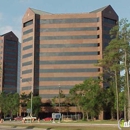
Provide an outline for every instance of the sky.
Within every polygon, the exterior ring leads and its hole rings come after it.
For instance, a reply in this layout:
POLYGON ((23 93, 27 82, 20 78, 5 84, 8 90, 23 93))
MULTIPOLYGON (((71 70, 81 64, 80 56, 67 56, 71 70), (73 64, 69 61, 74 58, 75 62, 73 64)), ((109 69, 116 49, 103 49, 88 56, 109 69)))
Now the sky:
POLYGON ((130 20, 130 0, 0 0, 0 35, 1 35, 10 31, 13 31, 17 37, 21 40, 22 24, 21 25, 22 18, 26 11, 29 7, 32 8, 48 12, 55 14, 56 13, 60 14, 61 13, 85 13, 90 12, 96 9, 109 5, 113 6, 112 7, 118 15, 120 20, 122 18, 128 18, 126 19, 130 20))

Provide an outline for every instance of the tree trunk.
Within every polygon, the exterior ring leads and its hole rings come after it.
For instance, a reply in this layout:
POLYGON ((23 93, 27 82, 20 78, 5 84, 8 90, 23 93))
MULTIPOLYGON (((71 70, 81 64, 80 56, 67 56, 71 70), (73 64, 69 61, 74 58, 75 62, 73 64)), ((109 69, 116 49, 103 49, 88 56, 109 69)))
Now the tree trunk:
POLYGON ((111 120, 114 120, 114 114, 112 110, 111 113, 111 120))
POLYGON ((127 121, 127 117, 126 114, 127 116, 126 109, 126 105, 124 103, 124 120, 127 121))
POLYGON ((85 119, 85 115, 83 110, 82 112, 82 119, 83 121, 85 119))
POLYGON ((89 119, 88 112, 86 112, 87 120, 88 122, 89 119))
POLYGON ((117 101, 116 102, 117 114, 117 120, 119 120, 119 99, 118 88, 117 77, 117 73, 115 69, 115 78, 116 90, 116 97, 117 101))
POLYGON ((129 82, 129 72, 127 66, 127 54, 125 50, 125 68, 126 78, 127 90, 127 94, 128 98, 127 96, 128 108, 127 107, 128 114, 128 120, 130 120, 130 95, 129 82))

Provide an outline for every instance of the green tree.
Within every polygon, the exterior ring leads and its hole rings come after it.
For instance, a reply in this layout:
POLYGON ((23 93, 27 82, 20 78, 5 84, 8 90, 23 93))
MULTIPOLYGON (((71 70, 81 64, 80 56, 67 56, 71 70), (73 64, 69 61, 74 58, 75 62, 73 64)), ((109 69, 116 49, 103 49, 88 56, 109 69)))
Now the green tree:
MULTIPOLYGON (((120 80, 121 78, 120 73, 123 69, 125 70, 125 74, 124 91, 124 98, 127 99, 127 104, 124 104, 125 111, 128 111, 127 118, 128 116, 128 121, 130 118, 130 93, 129 86, 130 86, 129 82, 130 78, 129 79, 129 74, 130 64, 129 66, 130 58, 130 44, 129 46, 130 38, 130 24, 127 19, 122 19, 115 27, 114 26, 110 32, 110 34, 112 39, 109 44, 106 48, 103 54, 103 60, 101 60, 100 64, 103 68, 104 66, 104 71, 105 69, 110 73, 107 75, 114 78, 111 78, 115 80, 116 100, 117 119, 118 121, 119 117, 119 94, 121 90, 120 80)), ((126 114, 125 115, 125 121, 126 119, 126 114)))
POLYGON ((89 116, 90 116, 92 120, 93 118, 98 116, 102 107, 101 94, 102 94, 101 91, 100 80, 98 79, 94 79, 90 78, 86 80, 81 84, 75 85, 70 91, 70 96, 71 98, 76 100, 76 102, 75 102, 79 107, 82 112, 83 118, 84 120, 86 117, 86 115, 88 120, 89 116))
POLYGON ((1 93, 0 96, 0 102, 1 110, 4 114, 4 116, 8 115, 9 114, 12 116, 17 114, 19 109, 19 94, 17 93, 12 94, 14 93, 7 93, 9 94, 3 93, 1 93))
POLYGON ((115 118, 115 114, 116 110, 115 106, 116 100, 115 96, 116 98, 115 94, 115 90, 113 84, 110 83, 110 86, 108 88, 104 88, 103 91, 102 95, 103 93, 103 107, 104 111, 110 111, 111 115, 111 120, 114 120, 115 118))
POLYGON ((112 39, 109 44, 105 49, 103 55, 103 59, 99 61, 99 64, 98 65, 103 67, 104 71, 103 78, 104 81, 107 78, 109 78, 113 80, 114 79, 115 90, 116 94, 116 105, 117 109, 116 107, 117 115, 117 120, 119 120, 119 93, 120 87, 119 82, 118 82, 120 77, 119 76, 121 68, 122 67, 120 63, 121 59, 120 47, 121 43, 121 38, 120 40, 118 29, 119 31, 119 25, 118 25, 114 27, 113 28, 110 32, 111 37, 112 39))
POLYGON ((57 111, 60 111, 61 112, 61 108, 64 103, 64 107, 66 107, 65 103, 65 99, 66 97, 62 90, 60 88, 58 95, 51 99, 51 103, 52 107, 57 111), (58 110, 55 109, 58 105, 60 108, 59 107, 60 110, 56 109, 58 110), (59 105, 60 105, 61 106, 59 106, 59 105))
POLYGON ((9 114, 7 107, 7 103, 8 105, 7 101, 7 97, 5 93, 3 91, 0 95, 0 102, 1 112, 4 113, 5 116, 9 114))
MULTIPOLYGON (((39 112, 40 112, 41 104, 41 98, 38 96, 33 96, 32 101, 32 114, 37 117, 39 112)), ((30 109, 31 107, 31 101, 28 101, 27 104, 27 108, 30 109)))
POLYGON ((119 24, 120 28, 119 29, 119 34, 121 41, 121 46, 120 50, 122 54, 122 61, 121 59, 125 72, 125 78, 126 76, 125 85, 125 92, 124 96, 127 96, 127 106, 126 104, 127 108, 127 114, 128 112, 127 117, 129 121, 130 119, 130 88, 129 90, 130 86, 129 81, 130 79, 129 74, 130 64, 129 66, 130 60, 130 44, 129 46, 130 40, 130 24, 127 19, 122 19, 119 24))
POLYGON ((20 99, 19 94, 17 93, 13 93, 15 94, 8 94, 8 99, 6 100, 10 101, 8 103, 8 107, 10 112, 10 116, 11 114, 12 116, 17 114, 19 110, 19 106, 20 102, 19 103, 20 99))

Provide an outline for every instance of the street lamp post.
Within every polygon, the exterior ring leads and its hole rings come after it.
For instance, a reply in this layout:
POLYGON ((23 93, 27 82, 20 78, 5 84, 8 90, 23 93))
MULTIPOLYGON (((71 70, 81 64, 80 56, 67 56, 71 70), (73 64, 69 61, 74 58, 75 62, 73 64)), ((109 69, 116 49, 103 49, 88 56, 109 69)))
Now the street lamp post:
POLYGON ((61 118, 60 114, 61 110, 60 97, 60 83, 59 85, 59 122, 57 123, 60 123, 60 118, 61 118))
POLYGON ((60 83, 59 86, 59 114, 61 112, 60 103, 60 83))
POLYGON ((33 93, 31 89, 31 113, 30 113, 32 117, 32 103, 33 93))

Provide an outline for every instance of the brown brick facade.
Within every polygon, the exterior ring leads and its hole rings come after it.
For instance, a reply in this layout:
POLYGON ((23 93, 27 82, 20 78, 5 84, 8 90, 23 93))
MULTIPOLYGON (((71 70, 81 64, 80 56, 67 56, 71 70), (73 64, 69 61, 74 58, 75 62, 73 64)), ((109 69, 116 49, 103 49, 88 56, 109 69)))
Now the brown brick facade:
POLYGON ((21 75, 22 79, 21 86, 21 92, 29 93, 33 87, 33 93, 41 96, 43 102, 47 102, 53 98, 53 97, 58 95, 59 91, 59 85, 64 94, 68 94, 70 89, 76 84, 82 83, 85 79, 91 77, 98 78, 99 74, 103 71, 102 68, 95 66, 95 65, 99 59, 102 59, 102 52, 103 50, 110 40, 109 35, 109 30, 115 25, 118 20, 118 16, 112 8, 111 6, 107 6, 107 7, 87 13, 75 14, 53 14, 29 8, 26 12, 23 18, 23 25, 22 32, 24 33, 22 36, 22 56, 21 75))

